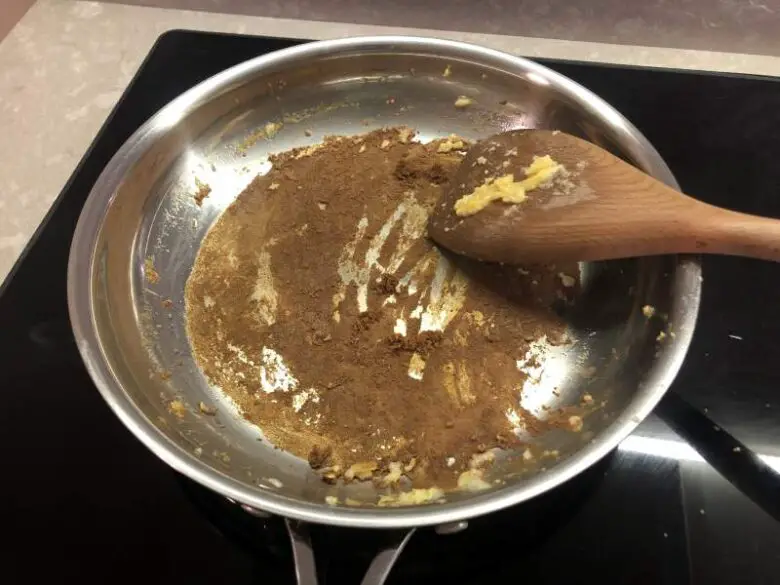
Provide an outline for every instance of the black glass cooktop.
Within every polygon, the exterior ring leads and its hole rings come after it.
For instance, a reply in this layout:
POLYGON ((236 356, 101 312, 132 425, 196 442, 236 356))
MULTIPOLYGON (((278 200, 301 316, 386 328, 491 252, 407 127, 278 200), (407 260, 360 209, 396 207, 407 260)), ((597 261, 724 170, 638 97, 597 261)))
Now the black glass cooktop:
MULTIPOLYGON (((161 37, 0 291, 0 443, 3 452, 0 486, 0 527, 9 540, 0 553, 3 582, 158 583, 293 583, 288 543, 278 520, 261 520, 179 476, 146 450, 116 419, 93 386, 81 362, 70 331, 66 305, 66 267, 69 244, 80 209, 96 177, 124 140, 158 108, 201 80, 236 63, 299 41, 176 31, 161 37)), ((704 294, 698 328, 684 368, 662 406, 615 453, 583 476, 532 502, 473 521, 465 532, 449 536, 423 529, 413 537, 390 578, 389 584, 530 582, 536 585, 587 582, 627 584, 748 583, 755 585, 780 583, 780 484, 773 469, 780 466, 780 265, 735 258, 706 258, 704 265, 704 294)), ((707 202, 780 218, 780 83, 775 79, 545 61, 548 65, 587 86, 622 111, 656 145, 686 191, 707 202)), ((357 583, 382 533, 319 527, 314 534, 322 583, 357 583)))

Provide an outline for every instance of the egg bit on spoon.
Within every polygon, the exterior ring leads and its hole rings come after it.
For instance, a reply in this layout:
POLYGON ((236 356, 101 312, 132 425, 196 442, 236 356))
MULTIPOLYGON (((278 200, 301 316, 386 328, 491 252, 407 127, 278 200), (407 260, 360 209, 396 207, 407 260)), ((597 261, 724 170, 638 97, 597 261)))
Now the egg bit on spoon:
POLYGON ((469 151, 430 218, 429 235, 438 244, 455 252, 478 260, 514 264, 601 260, 662 254, 699 253, 735 255, 780 261, 780 221, 736 212, 710 205, 676 191, 594 144, 560 131, 523 129, 500 133, 476 143, 469 151))

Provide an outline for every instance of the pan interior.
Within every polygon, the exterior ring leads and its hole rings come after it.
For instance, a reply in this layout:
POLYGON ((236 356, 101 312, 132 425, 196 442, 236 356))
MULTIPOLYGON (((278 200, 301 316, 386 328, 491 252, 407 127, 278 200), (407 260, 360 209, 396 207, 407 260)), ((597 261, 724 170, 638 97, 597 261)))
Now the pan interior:
MULTIPOLYGON (((454 134, 475 140, 514 127, 558 129, 590 140, 641 166, 647 166, 613 121, 586 107, 537 74, 522 72, 490 58, 416 50, 408 52, 347 52, 303 60, 242 77, 177 119, 156 121, 166 127, 142 151, 119 185, 99 231, 91 268, 93 317, 104 360, 124 391, 120 399, 131 402, 187 459, 197 459, 231 479, 261 501, 269 493, 280 494, 295 503, 322 504, 329 495, 366 502, 377 501, 372 485, 327 486, 303 462, 258 440, 262 432, 246 422, 220 392, 210 386, 193 361, 185 329, 184 288, 200 244, 211 225, 256 174, 269 170, 268 155, 320 142, 325 135, 356 135, 378 127, 405 125, 416 129, 423 141, 454 134), (201 183, 209 185, 212 191, 199 207, 193 198, 201 183), (460 95, 472 96, 475 104, 464 110, 452 105, 460 95), (218 405, 216 417, 199 412, 198 403, 218 405), (270 140, 262 133, 269 123, 280 124, 270 140)), ((554 431, 537 438, 540 449, 558 452, 558 457, 531 463, 518 459, 498 460, 487 476, 496 491, 514 489, 575 460, 576 454, 596 446, 618 426, 647 413, 659 396, 659 383, 677 361, 675 344, 687 345, 686 315, 695 310, 699 294, 683 295, 699 272, 697 263, 676 257, 650 257, 582 266, 584 291, 567 317, 574 343, 571 347, 544 355, 539 373, 523 399, 537 411, 577 404, 586 391, 598 407, 586 416, 583 432, 554 431), (648 320, 641 309, 647 304, 664 318, 648 320), (660 331, 667 331, 666 340, 658 341, 660 331)), ((447 501, 456 502, 472 498, 474 494, 451 494, 447 501)))

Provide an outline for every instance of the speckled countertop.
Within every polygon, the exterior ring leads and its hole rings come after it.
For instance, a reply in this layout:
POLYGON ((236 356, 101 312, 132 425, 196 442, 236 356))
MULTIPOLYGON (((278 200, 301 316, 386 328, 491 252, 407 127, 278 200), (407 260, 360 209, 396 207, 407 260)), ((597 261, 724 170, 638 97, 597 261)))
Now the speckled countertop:
POLYGON ((0 280, 5 277, 155 40, 163 31, 179 28, 318 39, 370 34, 414 34, 466 40, 520 55, 537 56, 629 64, 780 75, 780 57, 556 40, 503 35, 245 16, 68 0, 39 0, 0 44, 0 127, 5 131, 0 146, 0 176, 4 180, 0 195, 0 280))

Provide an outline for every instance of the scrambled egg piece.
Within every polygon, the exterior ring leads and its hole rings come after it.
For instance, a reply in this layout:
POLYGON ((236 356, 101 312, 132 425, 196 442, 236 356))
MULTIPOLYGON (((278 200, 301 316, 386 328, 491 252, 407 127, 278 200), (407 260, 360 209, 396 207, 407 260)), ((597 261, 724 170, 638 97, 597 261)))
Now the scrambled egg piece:
POLYGON ((283 123, 270 122, 265 125, 264 129, 265 135, 269 140, 275 136, 279 131, 283 127, 283 123))
POLYGON ((373 460, 368 462, 362 462, 353 464, 344 474, 344 479, 350 481, 357 479, 362 481, 370 479, 378 467, 377 463, 373 460))
POLYGON ((295 160, 311 156, 312 155, 319 150, 324 147, 325 143, 316 144, 306 147, 302 148, 294 155, 295 160))
POLYGON ((440 488, 433 487, 431 488, 418 488, 405 492, 381 496, 377 505, 380 507, 391 507, 417 505, 442 501, 444 497, 444 493, 440 488))
POLYGON ((460 474, 457 484, 459 489, 467 491, 480 491, 488 489, 491 487, 489 483, 483 479, 482 471, 475 469, 470 469, 460 474))
POLYGON ((537 188, 553 179, 557 174, 563 170, 563 166, 553 160, 550 155, 540 157, 534 157, 532 164, 524 170, 527 176, 520 181, 516 181, 513 174, 509 174, 496 178, 490 178, 471 193, 462 197, 456 201, 454 208, 456 215, 463 217, 478 213, 493 201, 502 201, 506 203, 517 204, 524 202, 527 198, 527 192, 537 188))
POLYGON ((384 477, 379 480, 380 484, 385 487, 394 485, 399 483, 404 473, 403 466, 398 462, 393 462, 389 464, 389 473, 384 477))
POLYGON ((455 135, 450 135, 448 138, 440 143, 437 148, 437 153, 448 153, 454 150, 459 150, 464 149, 466 145, 464 141, 455 135))
POLYGON ((172 414, 178 418, 184 418, 187 410, 185 405, 182 401, 178 399, 174 399, 169 403, 168 407, 168 411, 172 414))
POLYGON ((459 96, 454 103, 454 106, 459 109, 466 108, 474 103, 473 99, 466 96, 459 96))

